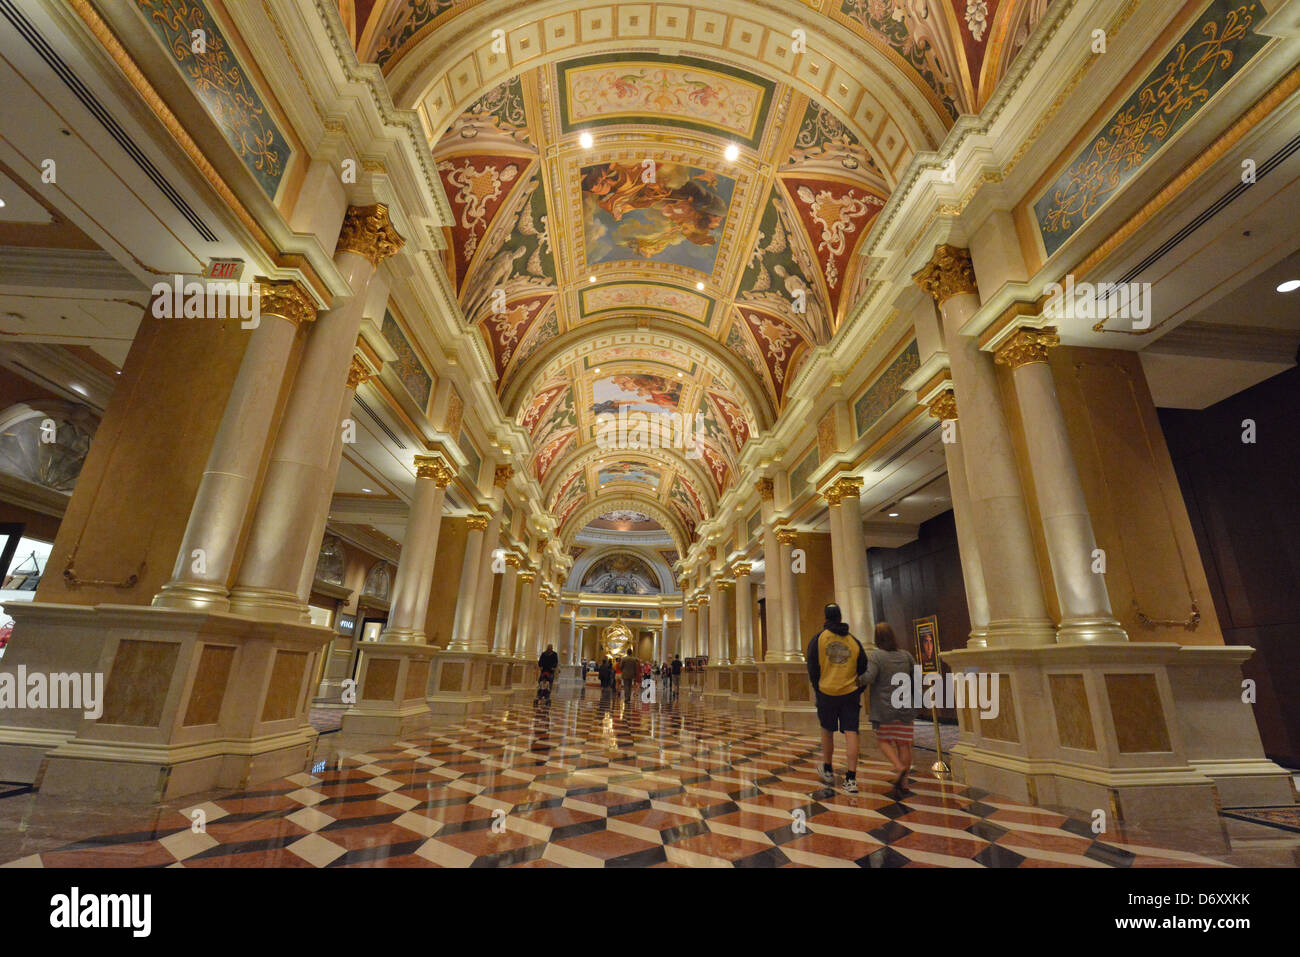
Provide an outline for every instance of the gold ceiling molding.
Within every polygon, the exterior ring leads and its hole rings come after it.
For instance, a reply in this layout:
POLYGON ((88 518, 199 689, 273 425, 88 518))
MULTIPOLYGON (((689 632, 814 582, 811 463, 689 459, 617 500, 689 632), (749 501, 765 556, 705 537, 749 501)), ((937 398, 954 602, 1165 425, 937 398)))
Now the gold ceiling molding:
POLYGON ((214 191, 245 227, 259 247, 282 269, 298 269, 327 308, 332 304, 332 297, 324 281, 305 257, 283 253, 267 234, 204 154, 140 69, 136 63, 88 0, 67 0, 71 6, 149 108, 172 136, 214 191))

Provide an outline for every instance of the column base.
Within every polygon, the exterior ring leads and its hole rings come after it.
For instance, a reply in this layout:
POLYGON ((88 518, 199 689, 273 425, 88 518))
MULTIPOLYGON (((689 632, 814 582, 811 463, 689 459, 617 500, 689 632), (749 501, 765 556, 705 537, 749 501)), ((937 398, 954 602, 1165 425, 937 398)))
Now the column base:
POLYGON ((229 600, 230 613, 244 617, 259 620, 293 622, 308 622, 310 618, 306 604, 300 600, 296 593, 268 589, 238 588, 230 593, 229 600))
POLYGON ((998 677, 996 698, 985 699, 986 708, 958 708, 962 740, 953 750, 952 767, 959 781, 1036 804, 1060 807, 1091 816, 1100 808, 1110 821, 1133 824, 1178 846, 1223 833, 1218 811, 1229 806, 1292 805, 1296 800, 1287 771, 1265 758, 1251 707, 1241 701, 1241 666, 1254 649, 1239 647, 1131 643, 1058 645, 1051 647, 969 649, 944 653, 944 661, 957 672, 973 670, 998 677))
POLYGON ((228 612, 230 608, 229 591, 223 586, 183 581, 170 581, 162 586, 159 592, 153 599, 151 604, 156 607, 161 607, 202 611, 228 612))
POLYGON ((491 704, 491 697, 488 693, 488 668, 491 656, 487 653, 435 649, 430 678, 426 693, 426 700, 433 717, 433 723, 438 725, 453 724, 485 711, 491 704))
POLYGON ((1063 620, 1057 628, 1057 644, 1106 643, 1127 643, 1130 637, 1117 620, 1110 618, 1074 618, 1063 620))
POLYGON ((1057 644, 1056 626, 1049 620, 1009 620, 990 622, 985 636, 986 646, 990 648, 1033 647, 1057 644))
POLYGON ((760 676, 760 700, 755 709, 759 718, 766 726, 812 734, 817 734, 819 727, 813 693, 805 664, 801 662, 766 662, 757 666, 760 676))
POLYGON ((348 746, 364 748, 379 744, 385 744, 430 727, 434 721, 425 697, 430 675, 430 662, 436 649, 428 645, 382 640, 360 644, 356 703, 343 714, 340 737, 348 746))
POLYGON ((732 695, 730 703, 733 708, 742 712, 755 712, 762 700, 761 694, 760 665, 753 663, 732 665, 732 695))
POLYGON ((328 629, 298 624, 272 624, 231 615, 144 606, 105 605, 86 606, 41 603, 12 608, 18 621, 2 671, 78 673, 103 686, 97 717, 89 718, 82 707, 8 712, 0 732, 0 779, 38 782, 43 793, 115 802, 155 802, 214 788, 239 788, 306 769, 314 753, 317 735, 306 719, 317 660, 332 635, 328 629))

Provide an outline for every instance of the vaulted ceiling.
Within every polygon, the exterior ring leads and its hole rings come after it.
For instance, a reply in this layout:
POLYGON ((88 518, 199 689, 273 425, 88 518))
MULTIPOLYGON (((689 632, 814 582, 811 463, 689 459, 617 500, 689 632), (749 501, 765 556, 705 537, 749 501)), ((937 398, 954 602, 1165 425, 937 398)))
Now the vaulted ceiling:
MULTIPOLYGON (((679 542, 688 543, 735 477, 740 450, 780 414, 789 384, 812 350, 832 338, 868 281, 857 249, 889 196, 898 165, 877 140, 858 136, 836 111, 756 63, 754 73, 719 60, 627 50, 557 58, 491 86, 430 141, 455 222, 447 228, 445 264, 467 321, 478 328, 494 361, 501 404, 532 435, 531 469, 568 542, 589 517, 622 503, 666 519, 679 542), (596 440, 596 415, 621 409, 698 415, 699 436, 689 448, 611 449, 596 440)), ((834 0, 808 4, 884 52, 915 86, 911 95, 945 126, 987 96, 990 56, 1004 66, 1048 0, 834 0)), ((472 4, 429 0, 368 4, 343 4, 363 56, 388 70, 472 4)))

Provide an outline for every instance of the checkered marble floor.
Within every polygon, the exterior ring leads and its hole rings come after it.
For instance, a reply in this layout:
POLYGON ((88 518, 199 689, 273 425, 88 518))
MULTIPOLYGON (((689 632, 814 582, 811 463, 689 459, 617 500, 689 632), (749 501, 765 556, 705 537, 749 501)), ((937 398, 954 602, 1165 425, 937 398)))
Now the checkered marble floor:
POLYGON ((544 866, 833 867, 1050 867, 1223 866, 1208 857, 1161 849, 1131 831, 1098 840, 1087 824, 933 777, 919 768, 898 801, 889 795, 888 766, 869 752, 858 769, 861 793, 850 797, 818 780, 818 743, 810 736, 765 728, 751 717, 706 709, 692 700, 626 706, 589 691, 581 697, 557 700, 549 709, 512 708, 317 765, 309 771, 253 788, 136 812, 113 812, 113 832, 19 856, 4 866, 97 867, 459 867, 544 866))

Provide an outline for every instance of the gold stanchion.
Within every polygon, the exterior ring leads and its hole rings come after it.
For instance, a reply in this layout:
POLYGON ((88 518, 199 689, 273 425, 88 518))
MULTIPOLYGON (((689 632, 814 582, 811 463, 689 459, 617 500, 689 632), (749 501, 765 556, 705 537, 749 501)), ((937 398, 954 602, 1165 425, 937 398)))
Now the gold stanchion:
POLYGON ((937 709, 932 705, 932 719, 934 726, 935 740, 937 755, 937 759, 931 766, 931 771, 935 777, 942 780, 947 778, 952 774, 949 766, 944 762, 941 738, 941 731, 937 714, 937 709))

